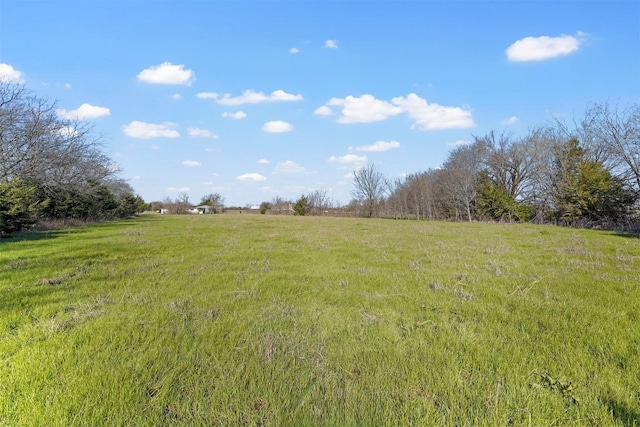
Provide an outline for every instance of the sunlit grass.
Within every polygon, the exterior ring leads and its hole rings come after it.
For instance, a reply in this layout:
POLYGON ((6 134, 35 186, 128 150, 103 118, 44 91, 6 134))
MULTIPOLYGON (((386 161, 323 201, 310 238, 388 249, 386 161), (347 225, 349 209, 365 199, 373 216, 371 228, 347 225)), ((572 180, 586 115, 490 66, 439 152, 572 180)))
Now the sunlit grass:
POLYGON ((525 225, 467 224, 407 221, 235 215, 170 217, 149 215, 134 220, 39 233, 0 242, 0 425, 633 425, 640 425, 640 238, 603 232, 525 225))

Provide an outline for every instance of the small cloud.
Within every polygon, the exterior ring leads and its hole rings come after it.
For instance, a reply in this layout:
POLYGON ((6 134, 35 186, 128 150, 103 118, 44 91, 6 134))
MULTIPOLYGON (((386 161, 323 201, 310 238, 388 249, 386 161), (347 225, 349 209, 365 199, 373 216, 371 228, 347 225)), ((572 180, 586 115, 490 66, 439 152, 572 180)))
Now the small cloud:
POLYGON ((187 192, 191 191, 190 187, 182 186, 184 187, 171 187, 167 188, 167 191, 174 192, 187 192))
POLYGON ((562 35, 555 37, 546 36, 534 37, 526 37, 515 42, 506 49, 506 54, 509 61, 516 62, 539 61, 571 54, 579 49, 580 45, 584 42, 586 34, 578 31, 577 37, 566 35, 562 35))
POLYGON ((66 83, 62 86, 66 89, 71 89, 72 87, 73 86, 69 83, 66 83))
POLYGON ((300 173, 305 172, 305 168, 293 161, 288 160, 279 164, 275 168, 274 173, 300 173))
POLYGON ((223 118, 230 118, 235 120, 239 120, 245 118, 246 118, 247 114, 246 113, 242 111, 237 111, 239 112, 232 113, 228 112, 224 112, 222 115, 223 118))
POLYGON ((444 106, 434 103, 429 104, 426 99, 420 97, 413 92, 406 97, 396 97, 392 99, 392 103, 402 109, 415 122, 410 129, 429 130, 434 130, 458 128, 465 128, 474 126, 471 112, 458 107, 450 107, 444 106))
POLYGON ((403 112, 401 108, 386 101, 376 99, 371 94, 365 94, 360 97, 348 96, 345 98, 333 98, 326 104, 330 106, 337 106, 342 107, 341 115, 338 119, 338 123, 367 123, 385 120, 391 116, 397 115, 403 112))
POLYGON ((396 141, 387 142, 383 141, 378 141, 373 144, 366 146, 359 146, 354 148, 350 147, 350 151, 361 151, 380 152, 387 151, 387 150, 400 147, 400 143, 396 141))
POLYGON ((338 49, 338 47, 337 40, 326 40, 324 47, 326 48, 337 49, 338 49))
POLYGON ((206 129, 194 128, 188 128, 187 131, 188 135, 194 137, 200 137, 214 139, 218 139, 218 136, 206 129))
POLYGON ((219 94, 214 92, 201 92, 197 94, 196 93, 196 97, 203 99, 217 99, 219 96, 219 94))
POLYGON ((265 123, 262 128, 263 131, 269 133, 279 133, 288 132, 293 130, 293 126, 289 123, 282 121, 271 121, 265 123))
POLYGON ((205 148, 205 152, 220 152, 220 150, 216 148, 205 148))
POLYGON ((169 62, 164 62, 163 64, 152 66, 140 72, 137 76, 138 80, 152 84, 173 84, 190 86, 195 78, 193 71, 185 68, 183 64, 175 65, 169 62))
POLYGON ((192 167, 197 167, 202 165, 200 162, 191 160, 186 160, 181 163, 185 166, 192 167))
POLYGON ((360 156, 353 154, 348 154, 341 157, 331 156, 327 161, 333 163, 350 164, 359 164, 366 163, 368 157, 364 156, 360 156))
POLYGON ((510 125, 518 123, 519 119, 515 116, 513 116, 509 118, 502 121, 501 123, 504 125, 510 125))
POLYGON ((160 147, 157 145, 153 145, 149 148, 152 150, 160 150, 160 147))
POLYGON ((178 93, 174 93, 176 94, 171 95, 171 98, 175 100, 180 100, 182 97, 182 95, 178 93))
POLYGON ((176 125, 170 122, 165 122, 161 124, 146 123, 139 121, 134 121, 122 128, 124 132, 128 137, 143 139, 158 138, 162 137, 167 138, 176 138, 180 136, 179 132, 174 129, 176 125))
POLYGON ((74 110, 68 111, 64 109, 57 109, 56 114, 63 119, 74 120, 94 119, 97 118, 110 115, 110 108, 95 106, 85 103, 78 108, 74 110))
POLYGON ((263 92, 256 92, 252 90, 246 90, 239 96, 233 97, 229 94, 224 94, 221 99, 216 96, 216 102, 223 105, 233 106, 247 104, 254 104, 270 102, 289 101, 299 101, 303 100, 303 96, 300 94, 295 95, 287 93, 282 90, 277 90, 268 95, 263 92))
POLYGON ((141 177, 137 175, 135 176, 134 176, 130 179, 135 180, 140 180, 141 178, 141 177))
POLYGON ((261 159, 256 163, 261 164, 269 164, 269 160, 265 159, 261 159))
POLYGON ((314 115, 327 116, 335 115, 334 114, 334 112, 329 107, 325 105, 318 108, 314 111, 314 115))
POLYGON ((299 49, 294 47, 289 50, 289 53, 293 54, 297 54, 301 52, 300 51, 299 49))
POLYGON ((262 182, 267 180, 267 178, 260 174, 256 173, 246 173, 235 178, 239 181, 246 182, 262 182))
POLYGON ((458 140, 456 141, 447 143, 446 145, 449 146, 453 147, 469 145, 471 144, 471 142, 466 140, 458 140))
POLYGON ((21 84, 25 82, 24 75, 21 71, 17 70, 10 65, 4 63, 0 63, 0 82, 7 83, 16 83, 21 84))

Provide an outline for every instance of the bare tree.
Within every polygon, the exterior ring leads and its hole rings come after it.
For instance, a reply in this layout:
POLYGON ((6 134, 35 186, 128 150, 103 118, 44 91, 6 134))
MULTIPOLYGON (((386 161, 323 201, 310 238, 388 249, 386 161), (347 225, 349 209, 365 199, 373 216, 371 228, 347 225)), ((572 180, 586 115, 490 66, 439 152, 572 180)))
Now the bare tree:
POLYGON ((622 109, 615 105, 605 103, 591 105, 587 110, 582 125, 583 133, 589 136, 587 148, 592 151, 596 149, 601 150, 607 155, 604 159, 594 159, 594 161, 600 161, 607 165, 607 160, 611 169, 619 172, 620 177, 633 183, 636 190, 640 191, 640 105, 636 104, 622 109))
POLYGON ((94 133, 91 125, 78 121, 62 119, 57 115, 55 104, 37 97, 20 85, 0 81, 0 179, 8 179, 19 178, 46 188, 63 188, 77 191, 88 188, 88 183, 112 179, 118 169, 101 150, 102 138, 94 133))
POLYGON ((389 193, 390 184, 388 180, 380 170, 373 164, 368 164, 361 169, 354 172, 354 187, 352 191, 352 196, 363 204, 366 216, 373 217, 377 212, 380 205, 384 200, 385 196, 389 193))
POLYGON ((213 212, 216 213, 221 212, 224 208, 224 198, 218 193, 213 193, 206 195, 201 198, 200 205, 205 205, 213 207, 213 212))

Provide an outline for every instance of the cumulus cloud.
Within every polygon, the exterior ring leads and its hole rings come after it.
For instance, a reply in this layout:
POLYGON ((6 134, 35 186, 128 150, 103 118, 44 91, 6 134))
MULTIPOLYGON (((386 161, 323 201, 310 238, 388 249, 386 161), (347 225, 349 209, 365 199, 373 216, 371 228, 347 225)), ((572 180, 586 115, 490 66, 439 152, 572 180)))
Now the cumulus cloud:
POLYGON ((126 135, 133 138, 146 139, 157 138, 161 137, 168 138, 176 138, 180 136, 179 132, 174 129, 176 125, 170 122, 165 122, 161 124, 156 124, 137 121, 133 121, 122 128, 126 135))
POLYGON ((0 82, 9 83, 16 83, 21 84, 25 82, 24 76, 22 72, 12 67, 10 64, 0 63, 0 82))
POLYGON ((351 164, 361 164, 366 163, 368 157, 364 156, 360 156, 353 154, 348 154, 341 157, 332 156, 327 160, 332 163, 351 164))
POLYGON ((446 107, 434 103, 430 104, 424 99, 412 92, 406 97, 394 97, 390 102, 378 99, 368 93, 357 98, 351 95, 344 98, 332 98, 324 105, 315 110, 314 115, 329 115, 333 113, 329 106, 341 107, 341 111, 337 121, 341 123, 366 123, 386 120, 390 117, 405 113, 415 122, 410 129, 428 130, 458 128, 464 128, 474 126, 471 111, 456 107, 446 107))
POLYGON ((173 84, 190 86, 195 78, 193 71, 189 69, 185 69, 183 64, 175 65, 169 62, 165 62, 159 65, 152 66, 140 72, 137 76, 138 80, 152 84, 173 84))
POLYGON ((247 117, 247 115, 246 113, 242 111, 237 111, 239 112, 232 113, 228 112, 224 112, 222 115, 222 117, 226 118, 230 118, 236 120, 242 119, 247 117))
POLYGON ((239 181, 246 182, 262 182, 267 180, 268 179, 264 176, 258 173, 246 173, 235 178, 239 181))
POLYGON ((215 99, 219 98, 220 95, 218 93, 212 92, 201 92, 197 94, 196 93, 196 97, 203 99, 215 99))
POLYGON ((186 160, 181 163, 185 166, 192 167, 197 167, 202 165, 200 162, 192 160, 186 160))
POLYGON ((324 47, 326 48, 337 49, 338 47, 337 40, 326 40, 324 47))
POLYGON ((70 120, 76 120, 93 119, 101 117, 110 115, 110 108, 95 106, 87 103, 83 103, 78 109, 68 111, 64 109, 57 109, 56 113, 59 117, 70 120))
POLYGON ((171 98, 175 100, 180 100, 182 97, 182 95, 178 93, 174 93, 176 94, 171 95, 171 98))
POLYGON ((293 126, 289 123, 282 121, 269 121, 264 124, 262 128, 263 131, 269 133, 279 133, 288 132, 293 130, 293 126))
POLYGON ((519 119, 515 116, 513 116, 509 118, 502 121, 501 123, 504 125, 510 125, 518 123, 519 119))
POLYGON ((189 136, 196 137, 200 137, 213 139, 217 139, 219 137, 210 131, 211 130, 196 128, 188 128, 187 132, 189 136))
POLYGON ((184 187, 171 187, 167 188, 167 191, 174 192, 187 192, 191 191, 190 187, 182 186, 184 187))
POLYGON ((269 160, 265 159, 261 159, 256 163, 261 164, 269 164, 269 160))
POLYGON ((277 164, 274 171, 276 173, 300 173, 305 172, 305 168, 293 161, 289 160, 277 164))
POLYGON ((73 86, 69 83, 66 83, 62 86, 66 89, 71 89, 72 87, 73 86))
POLYGON ((329 107, 325 105, 318 108, 314 111, 314 115, 327 116, 335 115, 334 114, 334 112, 329 107))
POLYGON ((247 104, 254 104, 270 102, 289 101, 299 101, 303 100, 303 96, 300 94, 295 95, 287 93, 282 90, 277 90, 268 95, 263 92, 256 92, 252 90, 245 90, 242 95, 234 97, 229 94, 225 94, 221 98, 216 94, 216 102, 223 105, 233 106, 247 104))
POLYGON ((471 111, 465 110, 458 107, 446 107, 435 103, 430 104, 424 99, 413 93, 405 97, 396 97, 392 99, 392 103, 400 108, 411 118, 416 122, 411 127, 411 129, 430 130, 458 128, 465 128, 474 126, 471 111))
POLYGON ((342 108, 340 117, 338 118, 338 122, 343 123, 366 123, 385 120, 391 116, 398 115, 404 111, 400 108, 393 105, 386 101, 376 99, 371 94, 365 94, 360 97, 348 96, 345 98, 333 98, 326 104, 329 106, 337 106, 342 108))
POLYGON ((299 49, 294 47, 295 48, 292 48, 288 51, 292 54, 296 54, 301 52, 300 51, 299 49))
POLYGON ((388 142, 384 141, 378 141, 373 144, 365 146, 349 147, 350 151, 357 151, 378 152, 382 152, 391 149, 400 147, 400 143, 396 141, 392 141, 388 142))
POLYGON ((577 37, 566 35, 562 35, 555 37, 546 36, 534 37, 526 37, 515 42, 506 49, 506 54, 509 61, 517 62, 538 61, 568 55, 578 50, 585 37, 584 33, 578 32, 577 37))

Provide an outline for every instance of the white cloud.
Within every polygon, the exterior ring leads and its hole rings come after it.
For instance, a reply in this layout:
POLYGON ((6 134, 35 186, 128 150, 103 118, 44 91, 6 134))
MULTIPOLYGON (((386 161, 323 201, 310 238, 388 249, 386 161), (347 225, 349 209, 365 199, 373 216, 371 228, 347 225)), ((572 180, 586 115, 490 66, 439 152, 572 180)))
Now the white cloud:
POLYGON ((197 94, 196 93, 196 97, 203 99, 215 99, 219 98, 220 95, 218 93, 212 92, 201 92, 197 94))
POLYGON ((570 54, 578 50, 585 37, 584 33, 578 32, 577 37, 566 35, 562 35, 555 37, 544 36, 536 37, 526 37, 515 42, 506 49, 506 54, 509 61, 518 62, 535 61, 539 61, 566 55, 570 54))
POLYGON ((180 136, 179 132, 174 129, 176 125, 170 122, 165 122, 161 124, 155 124, 138 121, 134 121, 123 127, 123 130, 126 135, 133 138, 146 139, 163 137, 168 138, 176 138, 180 136))
POLYGON ((246 173, 235 178, 239 181, 248 182, 252 181, 253 182, 261 182, 266 181, 267 178, 260 174, 256 173, 246 173))
POLYGON ((210 131, 211 130, 196 128, 188 128, 187 132, 189 136, 196 137, 200 137, 213 139, 217 139, 219 137, 210 131))
POLYGON ((402 113, 402 109, 393 105, 386 101, 376 99, 372 95, 366 94, 360 97, 348 96, 345 98, 333 98, 326 104, 330 106, 337 106, 342 107, 341 115, 337 120, 341 123, 366 123, 385 120, 389 117, 402 113))
POLYGON ((338 47, 337 40, 326 40, 324 47, 327 48, 337 49, 338 47))
POLYGON ((10 65, 4 63, 0 63, 0 82, 9 83, 16 83, 21 84, 25 82, 23 73, 17 70, 10 65))
POLYGON ((314 111, 314 115, 329 116, 334 115, 334 112, 329 107, 325 105, 318 108, 314 111))
POLYGON ((295 48, 292 48, 288 51, 292 54, 296 54, 301 52, 300 51, 299 49, 294 47, 295 48))
POLYGON ((518 123, 519 119, 515 116, 513 116, 509 118, 502 121, 501 123, 504 125, 510 125, 518 123))
POLYGON ((333 113, 329 106, 336 106, 341 107, 341 114, 338 118, 338 123, 366 123, 386 120, 390 117, 405 113, 416 122, 410 127, 413 129, 427 130, 457 128, 464 128, 474 126, 471 111, 456 107, 448 107, 435 104, 429 104, 413 92, 406 97, 393 97, 391 102, 380 100, 369 94, 356 97, 350 95, 345 98, 333 98, 325 105, 315 110, 314 115, 329 115, 333 113))
POLYGON ((72 87, 73 86, 69 83, 66 83, 62 86, 66 89, 71 89, 72 87))
POLYGON ((288 160, 277 164, 274 171, 276 173, 300 173, 305 172, 305 168, 293 161, 288 160))
POLYGON ((85 103, 78 108, 74 110, 68 111, 64 109, 57 109, 56 113, 59 117, 70 120, 76 120, 93 119, 101 117, 110 115, 110 108, 95 106, 85 103))
POLYGON ((295 95, 287 93, 282 90, 277 90, 268 95, 263 92, 256 92, 252 90, 245 90, 242 95, 233 98, 230 94, 226 94, 219 98, 216 95, 216 102, 220 104, 232 106, 246 104, 255 104, 268 102, 289 101, 299 101, 303 100, 303 96, 301 94, 295 95))
POLYGON ((360 156, 353 154, 348 154, 340 157, 332 156, 327 160, 332 163, 351 164, 361 164, 366 163, 368 157, 364 156, 360 156))
POLYGON ((141 178, 140 176, 136 175, 137 176, 133 176, 132 179, 133 180, 140 180, 141 178))
POLYGON ((194 167, 200 166, 202 165, 200 162, 192 160, 186 160, 181 163, 185 166, 194 167))
POLYGON ((265 159, 261 159, 256 163, 261 164, 269 164, 269 160, 265 159))
POLYGON ((169 62, 164 62, 163 64, 152 66, 140 72, 137 76, 138 80, 153 84, 174 84, 190 86, 195 78, 193 71, 188 69, 184 69, 184 65, 175 65, 169 62))
POLYGON ((150 149, 155 151, 160 150, 160 147, 157 145, 152 145, 150 148, 150 149))
POLYGON ((406 98, 402 97, 396 97, 392 99, 392 103, 400 108, 411 118, 416 122, 411 127, 411 129, 429 130, 472 127, 474 124, 471 111, 465 110, 458 107, 447 107, 436 104, 428 104, 426 100, 411 92, 406 98))
POLYGON ((180 100, 182 97, 182 95, 178 93, 174 93, 176 94, 171 95, 171 98, 175 100, 180 100))
POLYGON ((448 146, 455 147, 459 146, 470 145, 471 143, 470 141, 464 140, 455 140, 457 141, 447 143, 446 145, 448 146))
POLYGON ((242 111, 237 111, 239 112, 232 113, 228 112, 224 112, 222 115, 222 117, 226 118, 230 118, 236 120, 246 118, 247 114, 246 113, 242 111))
POLYGON ((171 187, 167 188, 167 191, 174 192, 187 192, 191 191, 190 187, 182 186, 184 187, 171 187))
POLYGON ((282 121, 271 121, 265 123, 262 128, 263 131, 269 133, 279 133, 288 132, 293 130, 293 126, 289 123, 282 121))
POLYGON ((387 142, 385 141, 378 141, 373 144, 366 146, 350 147, 350 151, 361 151, 380 152, 387 151, 387 150, 400 147, 400 143, 396 141, 387 142))

